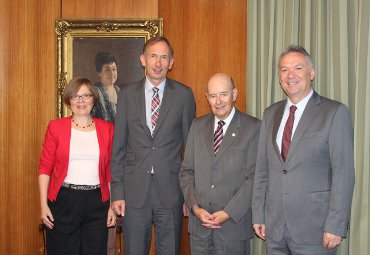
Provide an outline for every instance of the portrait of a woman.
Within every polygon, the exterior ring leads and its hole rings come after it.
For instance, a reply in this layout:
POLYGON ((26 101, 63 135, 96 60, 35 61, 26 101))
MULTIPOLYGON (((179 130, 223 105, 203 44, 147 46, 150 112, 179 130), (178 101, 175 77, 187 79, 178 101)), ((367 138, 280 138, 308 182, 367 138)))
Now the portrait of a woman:
POLYGON ((117 96, 120 89, 115 83, 116 83, 118 75, 118 61, 116 57, 112 54, 105 52, 98 52, 95 58, 95 66, 99 76, 100 80, 97 84, 95 84, 99 94, 99 101, 95 105, 92 112, 92 116, 98 118, 103 119, 109 122, 113 123, 115 114, 116 114, 117 96))

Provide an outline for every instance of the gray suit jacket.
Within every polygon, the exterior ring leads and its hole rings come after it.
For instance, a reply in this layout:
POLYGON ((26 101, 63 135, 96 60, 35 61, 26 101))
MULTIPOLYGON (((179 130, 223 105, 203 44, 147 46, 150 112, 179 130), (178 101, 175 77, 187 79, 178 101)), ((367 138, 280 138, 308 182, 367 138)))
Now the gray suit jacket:
POLYGON ((266 234, 267 238, 277 241, 281 240, 285 224, 294 242, 301 244, 321 244, 324 231, 345 237, 349 219, 354 183, 353 130, 348 110, 346 106, 340 103, 320 96, 315 91, 305 109, 292 139, 291 146, 284 164, 276 142, 276 136, 283 114, 286 100, 274 104, 265 110, 260 133, 252 206, 253 218, 253 224, 266 224, 266 234))
POLYGON ((150 171, 153 165, 155 172, 154 184, 159 192, 159 196, 163 206, 168 209, 183 204, 183 198, 179 184, 178 175, 181 164, 181 150, 186 141, 191 123, 195 116, 195 103, 192 91, 189 87, 167 78, 158 121, 155 128, 153 138, 146 122, 145 103, 145 79, 127 86, 120 90, 115 121, 115 127, 111 163, 112 178, 111 183, 111 201, 125 200, 127 206, 141 209, 147 197, 151 178, 150 171))
MULTIPOLYGON (((218 231, 222 240, 244 240, 252 237, 251 218, 251 202, 256 158, 258 135, 260 124, 260 120, 236 111, 234 116, 225 134, 220 148, 216 157, 214 156, 213 143, 214 119, 214 114, 207 115, 194 120, 190 131, 184 158, 179 176, 181 186, 187 206, 191 208, 197 203, 211 214, 220 210, 224 210, 232 219, 222 224, 222 228, 214 231, 218 231)), ((206 228, 202 226, 200 220, 191 212, 189 219, 189 233, 203 238, 209 236, 212 230, 206 228)))

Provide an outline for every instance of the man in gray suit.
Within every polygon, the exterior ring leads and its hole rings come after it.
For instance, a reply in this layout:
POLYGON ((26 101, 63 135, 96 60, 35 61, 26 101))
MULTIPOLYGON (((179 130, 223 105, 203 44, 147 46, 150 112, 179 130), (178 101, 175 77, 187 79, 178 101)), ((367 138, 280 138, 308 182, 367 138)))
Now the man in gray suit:
POLYGON ((237 97, 237 91, 231 78, 225 74, 217 73, 208 82, 206 94, 212 113, 194 120, 190 130, 184 158, 179 175, 180 183, 186 203, 192 212, 189 217, 189 229, 192 255, 211 254, 227 255, 240 254, 249 254, 249 242, 253 235, 251 220, 251 204, 257 147, 258 135, 260 124, 259 120, 238 111, 233 105, 237 97))
POLYGON ((150 246, 152 224, 154 224, 156 241, 156 254, 179 254, 183 206, 184 202, 179 183, 178 176, 181 164, 181 150, 187 139, 190 126, 195 116, 195 103, 193 94, 190 88, 166 77, 168 70, 173 66, 173 50, 167 39, 163 37, 154 37, 147 41, 140 59, 142 64, 146 69, 146 78, 123 88, 119 94, 111 162, 112 179, 111 184, 111 206, 116 213, 123 216, 124 250, 125 255, 135 255, 148 254, 150 246))
POLYGON ((274 104, 265 110, 258 145, 258 152, 252 203, 253 226, 257 235, 262 239, 267 241, 267 254, 305 254, 309 255, 336 254, 336 248, 346 235, 350 212, 354 183, 354 171, 353 130, 347 106, 319 95, 312 89, 311 82, 315 76, 315 72, 311 58, 305 49, 299 46, 290 46, 280 56, 278 67, 280 85, 289 98, 274 104))

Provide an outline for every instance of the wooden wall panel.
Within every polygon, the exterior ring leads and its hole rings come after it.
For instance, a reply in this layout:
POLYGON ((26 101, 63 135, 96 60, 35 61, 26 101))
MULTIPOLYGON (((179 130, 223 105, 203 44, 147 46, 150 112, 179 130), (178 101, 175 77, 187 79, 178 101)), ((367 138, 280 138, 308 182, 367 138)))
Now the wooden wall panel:
POLYGON ((0 67, 1 77, 1 133, 1 156, 0 160, 1 172, 1 212, 0 216, 2 224, 1 233, 0 254, 38 254, 40 242, 38 238, 39 210, 37 178, 37 165, 42 138, 46 123, 50 118, 55 116, 55 63, 54 58, 55 54, 54 37, 53 29, 55 16, 55 1, 42 0, 38 1, 19 0, 9 1, 1 1, 1 17, 3 26, 1 40, 1 62, 0 67))
POLYGON ((72 0, 62 0, 62 18, 66 19, 73 18, 139 18, 154 18, 158 17, 158 0, 78 0, 80 1, 72 0))
POLYGON ((164 35, 172 42, 175 54, 175 61, 173 69, 170 74, 170 76, 192 87, 196 98, 197 106, 197 116, 210 112, 205 95, 206 84, 211 75, 217 72, 224 72, 232 76, 239 93, 238 99, 236 105, 241 111, 245 111, 246 105, 245 99, 246 97, 246 0, 218 1, 205 0, 199 1, 165 0, 159 0, 159 16, 164 18, 164 35))
POLYGON ((8 143, 7 134, 8 127, 7 126, 7 121, 8 117, 7 110, 8 98, 7 100, 8 86, 8 64, 9 55, 8 50, 10 41, 7 35, 10 33, 9 18, 9 14, 7 11, 9 8, 9 3, 5 0, 0 0, 0 22, 2 25, 0 41, 0 254, 6 254, 5 251, 7 251, 9 246, 7 242, 6 230, 9 229, 9 223, 6 218, 8 212, 8 208, 6 205, 8 201, 7 183, 7 178, 8 174, 6 170, 8 167, 8 163, 7 159, 9 154, 6 148, 8 143))

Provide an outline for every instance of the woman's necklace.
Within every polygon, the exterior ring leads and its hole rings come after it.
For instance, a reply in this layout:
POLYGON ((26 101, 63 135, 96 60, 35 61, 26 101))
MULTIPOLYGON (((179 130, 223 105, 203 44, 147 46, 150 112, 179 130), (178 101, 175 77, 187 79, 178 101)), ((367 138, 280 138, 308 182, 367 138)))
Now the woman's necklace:
POLYGON ((72 122, 75 127, 78 128, 82 129, 86 129, 90 127, 94 124, 94 120, 92 118, 90 122, 91 123, 89 123, 85 126, 84 126, 80 124, 73 118, 72 117, 72 122))

